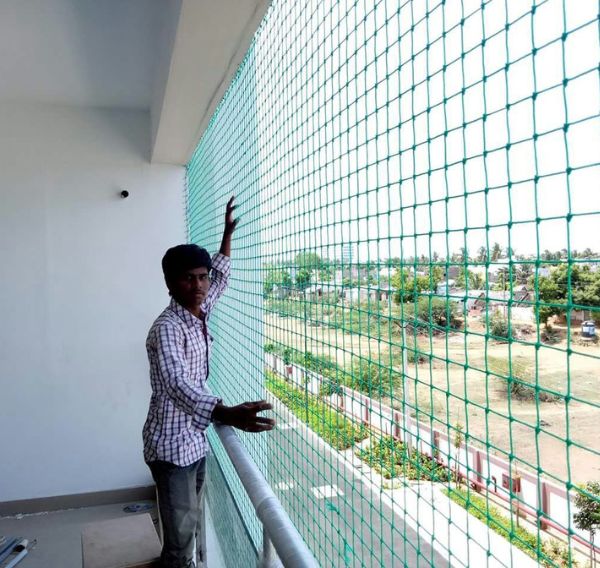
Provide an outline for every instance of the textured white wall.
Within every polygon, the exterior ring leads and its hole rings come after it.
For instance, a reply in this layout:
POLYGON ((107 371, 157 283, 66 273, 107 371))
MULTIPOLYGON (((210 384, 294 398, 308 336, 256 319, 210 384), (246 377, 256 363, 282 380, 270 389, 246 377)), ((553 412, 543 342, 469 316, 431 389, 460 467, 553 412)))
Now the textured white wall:
POLYGON ((0 104, 0 438, 0 501, 125 488, 147 484, 151 480, 142 459, 141 431, 150 393, 144 344, 149 325, 168 302, 160 268, 160 259, 167 247, 185 240, 184 169, 178 166, 149 165, 150 117, 146 112, 80 109, 65 107, 0 104), (131 196, 124 200, 117 195, 123 187, 131 196))

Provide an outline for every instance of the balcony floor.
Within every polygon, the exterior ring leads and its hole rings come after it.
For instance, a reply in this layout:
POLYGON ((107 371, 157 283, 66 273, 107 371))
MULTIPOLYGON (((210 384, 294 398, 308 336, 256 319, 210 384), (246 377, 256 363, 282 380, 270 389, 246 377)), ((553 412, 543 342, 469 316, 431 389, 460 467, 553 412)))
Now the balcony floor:
MULTIPOLYGON (((123 508, 132 502, 25 515, 21 516, 0 517, 0 535, 21 536, 31 541, 37 539, 37 544, 17 566, 25 568, 81 568, 82 564, 81 537, 82 527, 88 523, 116 518, 137 513, 124 513, 123 508)), ((225 566, 220 548, 215 534, 209 510, 207 516, 207 530, 208 568, 220 568, 225 566)), ((156 506, 147 511, 156 522, 157 513, 156 506)), ((139 501, 139 503, 155 504, 150 501, 139 501)))

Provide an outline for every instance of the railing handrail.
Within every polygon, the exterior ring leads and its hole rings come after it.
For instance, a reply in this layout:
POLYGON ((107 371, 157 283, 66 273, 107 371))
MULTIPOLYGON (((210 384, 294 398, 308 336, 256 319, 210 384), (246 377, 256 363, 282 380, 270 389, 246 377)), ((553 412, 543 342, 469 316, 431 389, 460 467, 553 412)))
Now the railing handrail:
POLYGON ((255 509, 257 515, 274 546, 278 556, 286 568, 318 568, 319 565, 277 497, 252 458, 231 426, 215 424, 215 429, 255 509))

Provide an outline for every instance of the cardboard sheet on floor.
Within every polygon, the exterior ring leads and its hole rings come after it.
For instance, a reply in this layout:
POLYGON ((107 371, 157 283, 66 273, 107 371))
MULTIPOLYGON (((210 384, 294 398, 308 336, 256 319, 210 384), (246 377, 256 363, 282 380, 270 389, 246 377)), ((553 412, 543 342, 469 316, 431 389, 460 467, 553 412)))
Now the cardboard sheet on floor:
POLYGON ((149 514, 144 514, 137 514, 89 524, 85 526, 82 532, 82 542, 83 568, 157 568, 161 550, 161 546, 153 523, 149 514))

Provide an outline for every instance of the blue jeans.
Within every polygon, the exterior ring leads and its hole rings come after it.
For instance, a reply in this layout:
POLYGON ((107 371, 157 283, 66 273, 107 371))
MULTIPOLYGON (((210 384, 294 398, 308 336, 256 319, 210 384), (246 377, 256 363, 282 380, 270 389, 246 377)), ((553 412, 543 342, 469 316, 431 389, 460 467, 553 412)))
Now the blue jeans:
POLYGON ((164 461, 156 461, 148 463, 157 488, 159 510, 163 531, 163 546, 161 556, 161 568, 192 568, 196 566, 194 556, 194 542, 196 541, 198 561, 203 562, 205 557, 202 525, 203 521, 202 493, 206 469, 206 459, 204 458, 193 464, 183 467, 164 461))

